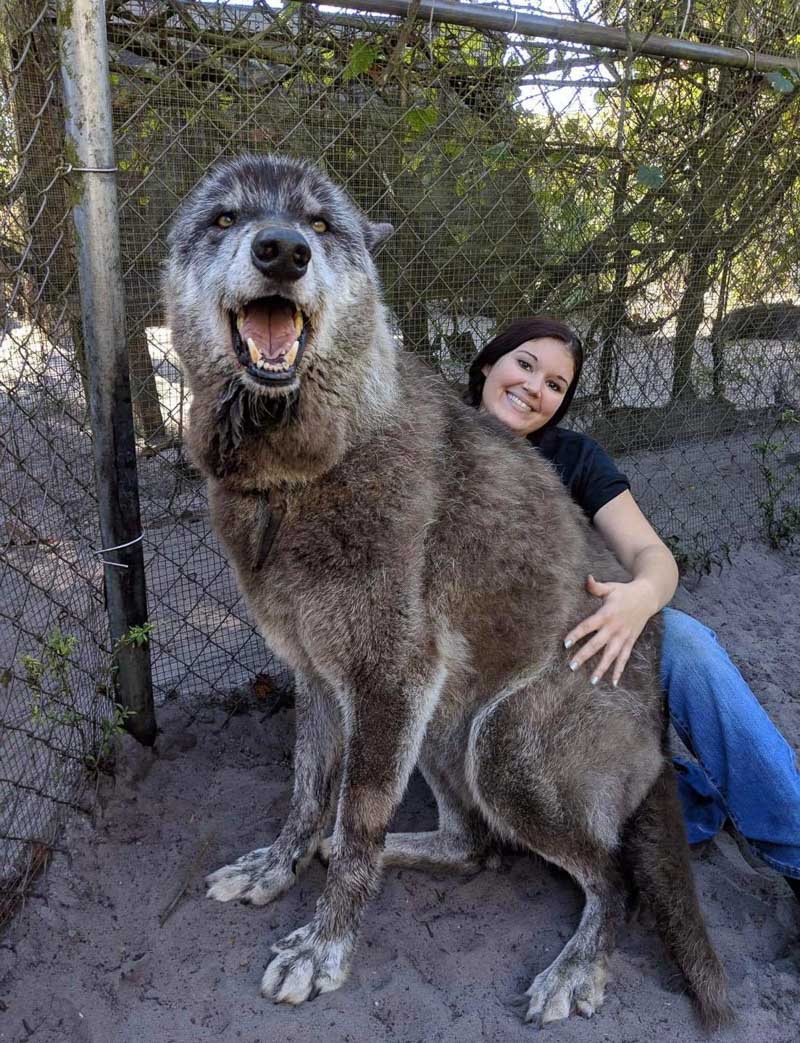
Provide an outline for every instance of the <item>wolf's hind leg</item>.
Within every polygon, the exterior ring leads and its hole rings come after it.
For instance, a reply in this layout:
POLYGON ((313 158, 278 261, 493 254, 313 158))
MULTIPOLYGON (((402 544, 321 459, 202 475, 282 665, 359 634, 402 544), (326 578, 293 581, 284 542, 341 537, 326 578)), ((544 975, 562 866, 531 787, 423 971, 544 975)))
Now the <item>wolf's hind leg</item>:
MULTIPOLYGON (((382 866, 427 869, 447 869, 457 871, 468 871, 479 868, 483 864, 487 849, 477 847, 468 834, 447 832, 443 830, 424 832, 387 834, 382 857, 382 866)), ((333 839, 329 837, 321 841, 319 848, 319 856, 326 865, 330 861, 333 839)))
POLYGON ((607 864, 603 867, 583 865, 565 860, 550 858, 571 873, 584 890, 586 901, 578 928, 554 962, 536 977, 526 993, 530 999, 525 1020, 537 1020, 542 1024, 566 1018, 574 1011, 585 1017, 591 1017, 602 1005, 607 977, 607 957, 613 946, 616 929, 623 919, 625 907, 625 890, 615 867, 601 852, 600 857, 607 864))
MULTIPOLYGON (((599 776, 592 794, 581 793, 568 771, 562 775, 565 758, 551 755, 528 723, 528 714, 519 712, 510 699, 474 724, 468 754, 468 773, 474 795, 493 827, 511 840, 526 847, 570 873, 584 891, 586 901, 577 930, 554 962, 535 978, 528 991, 527 1021, 536 1019, 542 1024, 566 1018, 574 1011, 586 1017, 591 1017, 603 1002, 607 962, 618 927, 624 919, 627 890, 617 863, 616 849, 621 828, 621 815, 611 787, 599 776)), ((572 750, 572 759, 578 759, 581 751, 572 750)))
POLYGON ((252 851, 206 877, 207 897, 222 901, 237 899, 256 905, 267 904, 294 884, 299 869, 303 868, 314 855, 322 835, 341 756, 341 729, 338 706, 333 692, 297 674, 296 679, 296 735, 294 789, 286 822, 272 845, 252 851))
POLYGON ((469 835, 436 830, 429 832, 387 834, 382 862, 384 867, 393 866, 424 869, 448 869, 466 871, 479 868, 482 863, 485 849, 477 849, 469 835))
MULTIPOLYGON (((410 833, 390 833, 386 836, 382 859, 383 868, 394 867, 470 871, 480 868, 494 849, 495 844, 483 817, 474 806, 469 806, 450 781, 445 772, 423 754, 418 765, 437 802, 438 830, 410 833)), ((327 864, 330 859, 333 837, 329 837, 320 842, 319 857, 327 864)))
POLYGON ((422 756, 420 767, 427 783, 434 795, 437 803, 438 827, 437 831, 414 833, 391 833, 387 835, 383 856, 383 865, 425 869, 445 869, 468 871, 479 868, 493 848, 492 838, 484 819, 474 806, 467 806, 463 794, 457 791, 447 774, 427 756, 422 756))

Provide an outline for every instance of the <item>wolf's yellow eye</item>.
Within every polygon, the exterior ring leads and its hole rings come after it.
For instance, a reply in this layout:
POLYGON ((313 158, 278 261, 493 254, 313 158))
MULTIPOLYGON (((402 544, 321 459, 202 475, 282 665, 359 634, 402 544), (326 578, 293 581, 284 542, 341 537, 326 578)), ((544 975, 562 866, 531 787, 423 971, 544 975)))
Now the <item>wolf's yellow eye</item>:
POLYGON ((312 229, 317 233, 322 234, 328 231, 328 226, 326 222, 320 218, 316 218, 311 224, 312 229))
POLYGON ((218 228, 226 229, 232 226, 235 222, 235 215, 231 213, 223 213, 216 219, 215 224, 218 228))

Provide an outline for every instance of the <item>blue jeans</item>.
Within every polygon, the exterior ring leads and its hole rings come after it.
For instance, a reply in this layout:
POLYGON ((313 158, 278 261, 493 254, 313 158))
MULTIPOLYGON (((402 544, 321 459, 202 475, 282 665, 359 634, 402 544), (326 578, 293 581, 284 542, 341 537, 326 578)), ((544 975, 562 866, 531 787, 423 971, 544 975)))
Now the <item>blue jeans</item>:
POLYGON ((782 875, 800 879, 800 779, 793 750, 775 727, 711 630, 683 612, 668 608, 663 613, 665 622, 661 669, 671 720, 681 739, 697 759, 697 764, 682 757, 674 758, 689 844, 712 838, 728 818, 760 858, 782 875))

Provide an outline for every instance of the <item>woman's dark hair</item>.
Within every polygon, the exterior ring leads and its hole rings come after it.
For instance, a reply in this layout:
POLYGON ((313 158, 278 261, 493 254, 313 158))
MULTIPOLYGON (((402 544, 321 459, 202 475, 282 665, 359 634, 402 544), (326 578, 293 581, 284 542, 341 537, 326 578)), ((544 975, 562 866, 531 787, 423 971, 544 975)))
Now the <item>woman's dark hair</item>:
POLYGON ((515 320, 485 345, 472 362, 468 372, 468 385, 463 398, 470 405, 476 408, 480 407, 486 377, 482 371, 484 366, 493 365, 502 357, 528 341, 549 337, 563 342, 571 355, 574 367, 574 376, 557 411, 544 426, 533 434, 537 436, 544 430, 555 426, 568 411, 577 387, 583 364, 583 347, 576 333, 562 321, 546 316, 534 316, 515 320))

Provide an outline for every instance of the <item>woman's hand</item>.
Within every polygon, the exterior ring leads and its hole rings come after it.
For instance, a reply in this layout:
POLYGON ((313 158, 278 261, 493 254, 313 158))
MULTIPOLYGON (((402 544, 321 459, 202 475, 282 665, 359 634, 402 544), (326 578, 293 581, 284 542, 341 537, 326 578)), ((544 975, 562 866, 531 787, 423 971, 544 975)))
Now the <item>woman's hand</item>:
POLYGON ((624 583, 615 582, 601 583, 589 575, 586 586, 589 593, 603 601, 599 609, 574 628, 565 638, 564 647, 569 648, 588 635, 593 634, 572 657, 569 663, 570 669, 575 670, 602 651, 602 656, 592 672, 591 683, 596 685, 613 664, 612 682, 615 687, 619 681, 635 643, 647 622, 661 608, 656 592, 646 579, 640 578, 624 583))

